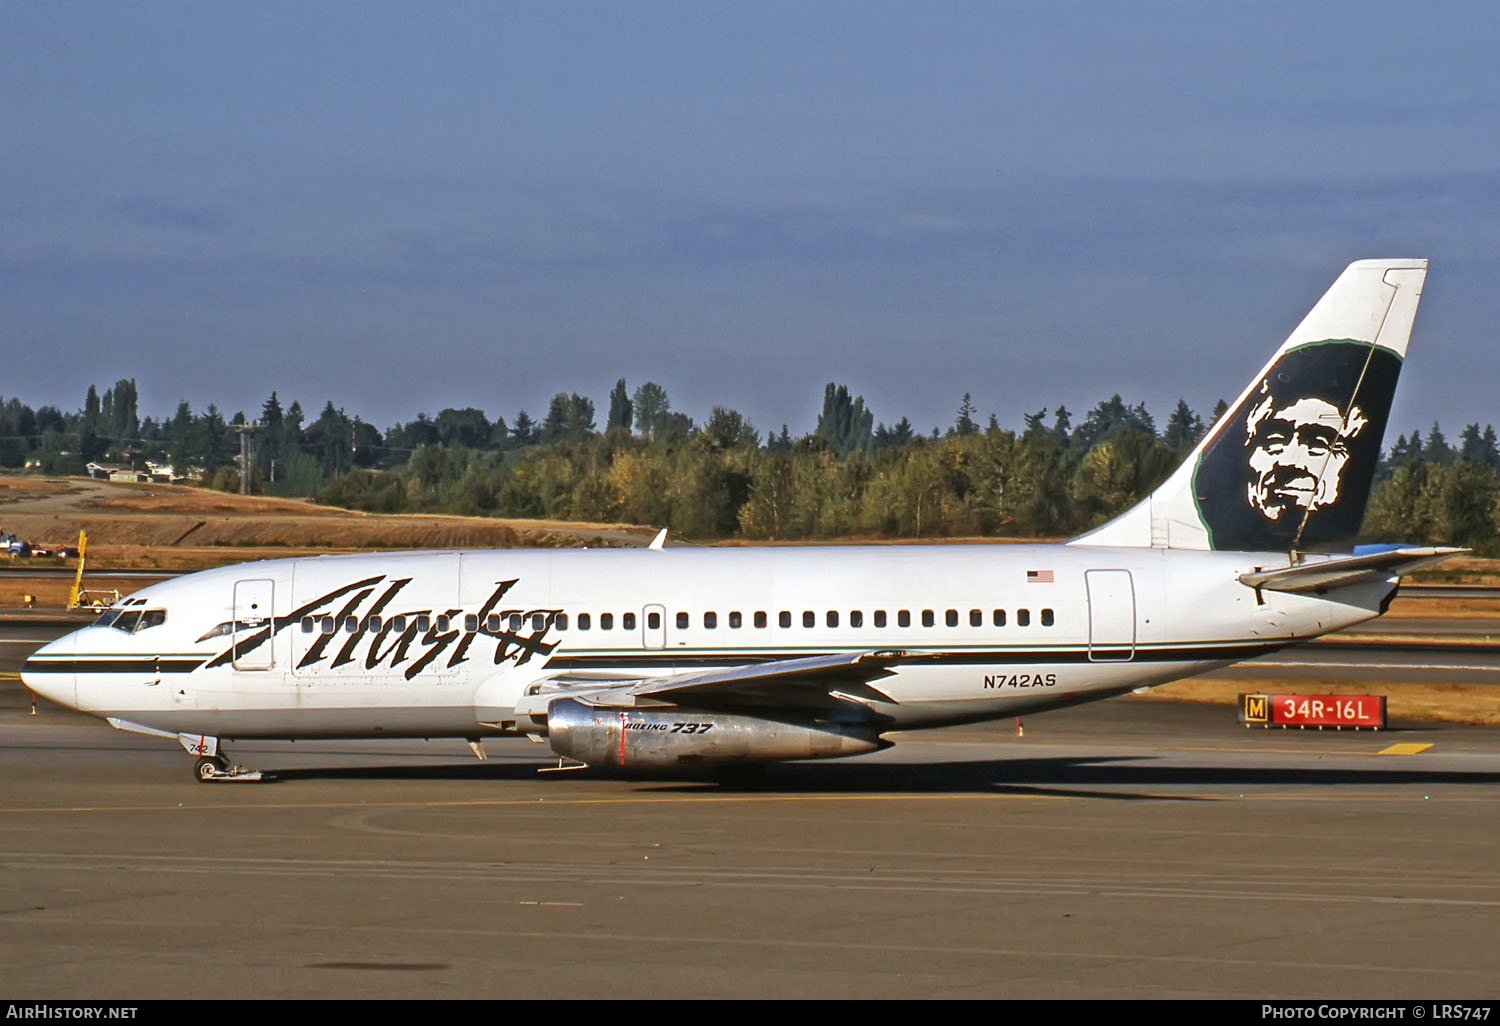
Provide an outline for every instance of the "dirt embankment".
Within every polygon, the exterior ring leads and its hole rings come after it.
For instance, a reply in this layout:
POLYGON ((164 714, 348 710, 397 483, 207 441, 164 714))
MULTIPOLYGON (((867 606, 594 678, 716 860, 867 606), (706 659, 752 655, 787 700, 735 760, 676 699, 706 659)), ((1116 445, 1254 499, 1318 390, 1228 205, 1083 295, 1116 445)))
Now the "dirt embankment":
POLYGON ((66 479, 0 476, 0 528, 48 547, 76 544, 80 529, 89 535, 89 565, 192 570, 242 560, 321 552, 421 548, 637 546, 647 544, 654 533, 647 527, 434 515, 366 514, 295 500, 233 495, 179 485, 123 484, 79 478, 66 479))

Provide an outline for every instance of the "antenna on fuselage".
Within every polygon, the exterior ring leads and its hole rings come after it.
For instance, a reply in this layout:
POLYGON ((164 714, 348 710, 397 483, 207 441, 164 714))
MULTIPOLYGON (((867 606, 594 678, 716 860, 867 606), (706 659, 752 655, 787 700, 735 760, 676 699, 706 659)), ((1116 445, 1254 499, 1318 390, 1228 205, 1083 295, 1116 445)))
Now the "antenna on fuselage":
POLYGON ((653 540, 647 547, 652 550, 662 550, 668 533, 668 528, 663 528, 658 533, 653 540))

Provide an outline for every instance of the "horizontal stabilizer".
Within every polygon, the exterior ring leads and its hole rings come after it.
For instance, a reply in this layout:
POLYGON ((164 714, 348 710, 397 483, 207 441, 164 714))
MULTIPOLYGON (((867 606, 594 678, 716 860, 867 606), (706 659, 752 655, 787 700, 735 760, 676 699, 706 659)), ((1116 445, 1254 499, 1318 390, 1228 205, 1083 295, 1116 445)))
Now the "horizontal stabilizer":
POLYGON ((1404 547, 1371 554, 1334 558, 1273 570, 1260 571, 1239 575, 1240 582, 1252 588, 1289 592, 1320 592, 1357 583, 1384 579, 1417 570, 1471 550, 1451 547, 1404 547))

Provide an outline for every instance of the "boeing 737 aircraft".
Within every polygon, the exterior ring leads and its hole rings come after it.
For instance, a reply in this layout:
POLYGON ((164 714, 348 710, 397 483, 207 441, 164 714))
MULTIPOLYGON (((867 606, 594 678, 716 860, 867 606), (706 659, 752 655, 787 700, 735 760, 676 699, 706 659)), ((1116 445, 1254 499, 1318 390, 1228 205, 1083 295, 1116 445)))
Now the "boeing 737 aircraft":
POLYGON ((254 775, 225 758, 225 739, 466 738, 482 758, 484 738, 527 736, 548 742, 561 763, 625 771, 843 756, 884 749, 890 731, 995 719, 1095 700, 1210 670, 1378 616, 1394 596, 1401 574, 1462 550, 1444 548, 1354 547, 1426 272, 1426 260, 1392 259, 1352 263, 1174 474, 1139 505, 1085 535, 1062 544, 521 551, 442 551, 282 559, 209 570, 148 587, 116 603, 93 624, 42 648, 24 664, 23 679, 35 692, 129 730, 174 739, 195 756, 203 781, 254 775))

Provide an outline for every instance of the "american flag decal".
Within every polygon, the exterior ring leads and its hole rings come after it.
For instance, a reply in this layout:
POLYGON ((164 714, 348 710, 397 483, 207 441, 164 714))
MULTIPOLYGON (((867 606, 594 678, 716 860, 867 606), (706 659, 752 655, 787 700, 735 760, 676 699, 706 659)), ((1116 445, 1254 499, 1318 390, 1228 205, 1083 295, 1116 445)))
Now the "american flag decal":
POLYGON ((1054 573, 1050 570, 1028 570, 1026 574, 1027 583, 1054 583, 1054 573))

